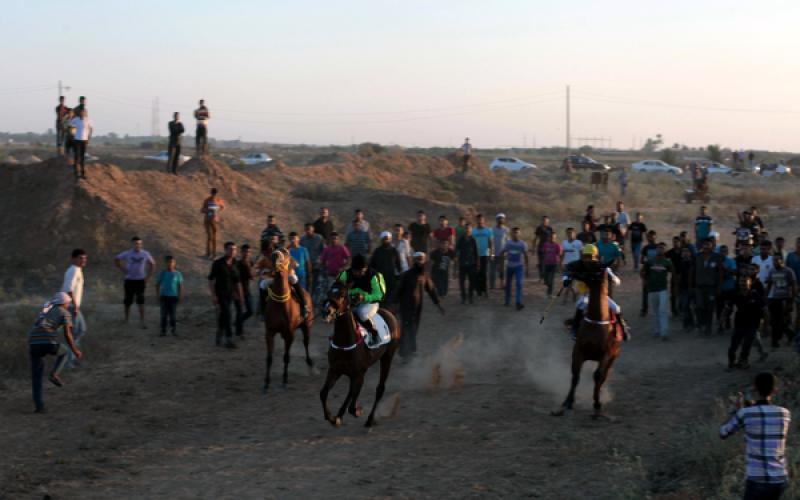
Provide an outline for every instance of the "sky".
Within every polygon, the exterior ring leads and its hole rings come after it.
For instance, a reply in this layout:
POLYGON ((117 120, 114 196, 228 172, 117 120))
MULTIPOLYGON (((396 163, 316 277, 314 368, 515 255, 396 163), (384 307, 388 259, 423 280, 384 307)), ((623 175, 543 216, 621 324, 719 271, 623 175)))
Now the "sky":
POLYGON ((84 94, 97 133, 150 135, 154 99, 158 97, 160 134, 164 135, 173 110, 183 113, 183 121, 193 127, 192 111, 203 97, 211 112, 211 137, 287 143, 340 144, 371 142, 409 146, 459 146, 467 135, 476 147, 563 146, 566 140, 566 85, 571 89, 571 144, 600 145, 582 138, 605 138, 604 144, 620 148, 639 147, 646 138, 661 133, 665 142, 702 146, 717 144, 735 148, 798 151, 800 42, 796 27, 800 2, 772 0, 617 1, 463 0, 280 1, 272 0, 95 1, 9 0, 0 19, 0 54, 4 63, 0 83, 0 131, 42 133, 53 126, 58 80, 71 88, 66 94, 69 106, 84 94))

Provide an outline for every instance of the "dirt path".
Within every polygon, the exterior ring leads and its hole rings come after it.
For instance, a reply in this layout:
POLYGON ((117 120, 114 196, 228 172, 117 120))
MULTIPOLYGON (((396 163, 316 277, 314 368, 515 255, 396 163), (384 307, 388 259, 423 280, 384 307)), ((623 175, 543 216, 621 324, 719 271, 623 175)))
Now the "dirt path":
MULTIPOLYGON (((559 419, 548 414, 563 399, 568 385, 569 341, 559 325, 572 307, 558 305, 542 327, 537 324, 545 303, 540 287, 528 281, 528 308, 519 313, 501 307, 499 293, 471 307, 459 305, 454 295, 446 298, 447 317, 441 317, 428 306, 420 339, 421 359, 394 367, 378 426, 370 431, 349 415, 343 428, 335 429, 323 421, 318 395, 324 374, 327 325, 317 324, 312 345, 317 367, 311 375, 302 361, 300 344, 294 347, 289 389, 274 388, 266 398, 260 394, 264 354, 260 331, 253 323, 241 348, 232 352, 212 347, 211 315, 196 313, 182 325, 181 339, 157 339, 154 332, 111 325, 110 312, 96 314, 90 335, 102 336, 113 353, 109 363, 94 364, 88 356, 82 368, 64 376, 69 385, 61 390, 46 386, 45 395, 50 412, 47 416, 31 415, 28 380, 10 380, 0 392, 2 498, 41 498, 46 492, 55 499, 122 498, 463 498, 475 497, 588 498, 640 498, 642 490, 669 499, 681 488, 680 468, 687 444, 674 438, 688 423, 710 418, 710 399, 747 383, 750 374, 723 372, 725 340, 681 333, 672 321, 673 340, 664 343, 649 336, 651 322, 637 318, 639 294, 630 272, 620 300, 634 327, 634 341, 625 346, 605 395, 613 422, 591 421, 591 373, 585 370, 574 414, 559 419), (433 365, 439 365, 440 387, 432 385, 433 365)), ((365 408, 372 402, 376 378, 370 377, 360 399, 365 408)), ((340 403, 347 386, 342 379, 332 393, 334 407, 340 403)))

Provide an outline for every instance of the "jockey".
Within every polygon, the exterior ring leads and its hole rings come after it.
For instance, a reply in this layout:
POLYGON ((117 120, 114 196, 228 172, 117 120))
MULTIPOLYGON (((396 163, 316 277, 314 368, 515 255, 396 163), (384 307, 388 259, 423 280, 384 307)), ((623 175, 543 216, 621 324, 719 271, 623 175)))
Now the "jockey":
MULTIPOLYGON (((574 279, 578 280, 577 286, 579 298, 576 304, 576 310, 571 329, 571 336, 574 340, 587 308, 589 300, 588 287, 573 275, 580 273, 585 267, 587 262, 598 262, 599 256, 599 252, 596 246, 590 243, 584 246, 581 252, 581 260, 570 263, 567 267, 563 279, 564 286, 569 287, 574 279)), ((609 296, 607 298, 610 311, 616 318, 618 323, 622 326, 625 341, 630 340, 630 332, 627 324, 622 316, 621 307, 609 296)), ((616 275, 610 268, 606 267, 605 272, 610 280, 617 286, 621 284, 621 280, 616 275)))
POLYGON ((342 271, 337 279, 348 287, 350 297, 355 306, 354 314, 369 332, 373 345, 378 342, 378 333, 372 319, 379 310, 379 303, 384 297, 386 290, 383 276, 378 272, 368 267, 366 257, 358 253, 353 257, 350 269, 342 271))

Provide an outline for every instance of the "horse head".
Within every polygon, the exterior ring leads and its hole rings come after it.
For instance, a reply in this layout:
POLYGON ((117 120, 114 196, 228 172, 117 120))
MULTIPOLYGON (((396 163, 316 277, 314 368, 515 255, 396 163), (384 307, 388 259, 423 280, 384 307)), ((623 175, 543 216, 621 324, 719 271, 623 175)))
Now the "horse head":
POLYGON ((572 277, 584 283, 588 286, 601 284, 606 277, 606 267, 599 262, 595 261, 585 262, 583 266, 571 273, 572 277))
POLYGON ((338 281, 332 285, 332 286, 328 292, 327 297, 322 306, 322 310, 324 311, 324 321, 328 323, 332 322, 334 319, 346 313, 350 306, 348 287, 344 284, 338 281))
POLYGON ((291 258, 287 251, 283 249, 278 249, 272 252, 271 257, 273 265, 273 271, 276 273, 282 273, 284 274, 288 272, 291 261, 291 258))

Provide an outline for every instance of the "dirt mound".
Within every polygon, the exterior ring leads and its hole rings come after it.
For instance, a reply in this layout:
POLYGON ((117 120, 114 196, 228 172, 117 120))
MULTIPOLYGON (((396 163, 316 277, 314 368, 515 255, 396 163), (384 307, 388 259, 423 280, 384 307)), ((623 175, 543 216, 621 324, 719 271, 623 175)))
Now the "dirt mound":
POLYGON ((8 155, 3 159, 3 163, 7 164, 12 165, 18 164, 19 162, 14 156, 10 155, 8 155))

